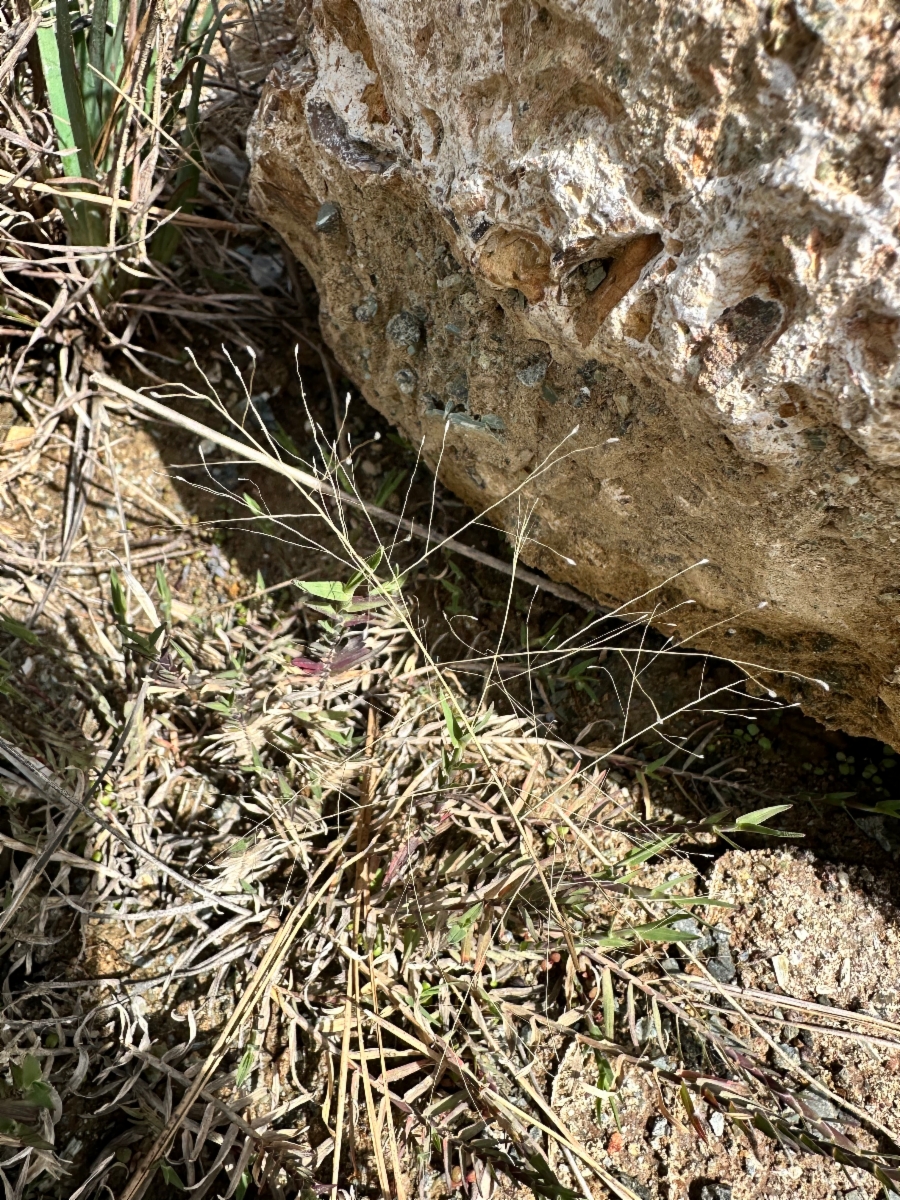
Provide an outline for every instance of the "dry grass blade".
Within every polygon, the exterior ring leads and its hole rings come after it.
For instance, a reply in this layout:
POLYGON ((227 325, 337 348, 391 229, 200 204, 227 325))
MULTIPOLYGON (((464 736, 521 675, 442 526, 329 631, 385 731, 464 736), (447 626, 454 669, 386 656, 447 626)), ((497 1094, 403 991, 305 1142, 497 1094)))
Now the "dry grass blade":
POLYGON ((209 1083, 242 1023, 259 1003, 277 975, 284 959, 303 922, 312 910, 312 905, 302 909, 297 906, 278 931, 255 973, 248 987, 199 1072, 195 1076, 181 1101, 138 1166, 121 1195, 121 1200, 138 1200, 144 1193, 158 1164, 166 1153, 187 1114, 202 1091, 209 1083))

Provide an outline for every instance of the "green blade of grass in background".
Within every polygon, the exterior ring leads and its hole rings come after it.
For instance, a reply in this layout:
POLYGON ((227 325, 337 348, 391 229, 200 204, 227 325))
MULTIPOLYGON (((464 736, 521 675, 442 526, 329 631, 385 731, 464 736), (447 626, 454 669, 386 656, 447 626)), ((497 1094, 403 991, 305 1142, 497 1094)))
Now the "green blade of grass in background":
POLYGON ((81 90, 81 81, 77 72, 74 42, 67 0, 56 0, 56 29, 55 34, 56 56, 53 64, 59 83, 51 88, 48 71, 45 64, 45 74, 48 78, 48 92, 51 96, 51 106, 58 131, 61 122, 67 126, 70 143, 76 150, 80 172, 84 178, 94 180, 97 176, 93 158, 91 138, 81 90))
MULTIPOLYGON (((47 95, 62 160, 64 174, 80 174, 87 179, 96 179, 97 175, 93 160, 91 139, 76 67, 74 43, 67 0, 55 0, 55 26, 43 26, 38 29, 37 38, 47 95)), ((100 210, 84 201, 67 202, 60 200, 59 206, 73 243, 77 245, 100 245, 103 241, 104 228, 100 210)))
POLYGON ((96 72, 108 75, 107 51, 107 21, 109 0, 95 0, 90 24, 87 47, 89 67, 94 69, 85 72, 83 78, 88 124, 92 134, 92 142, 96 142, 103 124, 103 81, 96 72))
MULTIPOLYGON (((204 38, 193 68, 190 97, 186 113, 186 125, 182 140, 186 158, 176 172, 174 188, 168 202, 168 208, 179 208, 185 212, 191 212, 198 193, 200 173, 198 128, 199 124, 199 110, 205 66, 205 56, 209 54, 214 40, 219 31, 227 9, 217 13, 213 22, 213 5, 207 4, 197 37, 204 38)), ((182 235, 180 228, 169 223, 156 234, 152 243, 152 255, 158 261, 165 264, 170 261, 176 250, 182 235)), ((186 39, 189 28, 185 26, 182 31, 186 39)))

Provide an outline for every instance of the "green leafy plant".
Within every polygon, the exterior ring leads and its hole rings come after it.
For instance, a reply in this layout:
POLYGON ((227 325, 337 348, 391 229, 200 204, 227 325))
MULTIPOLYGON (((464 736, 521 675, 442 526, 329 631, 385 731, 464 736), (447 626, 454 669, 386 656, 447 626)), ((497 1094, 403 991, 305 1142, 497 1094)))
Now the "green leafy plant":
POLYGON ((66 181, 60 183, 60 208, 72 245, 97 249, 84 260, 93 277, 93 293, 102 304, 111 299, 136 269, 125 265, 149 257, 167 263, 177 247, 180 233, 171 223, 162 225, 147 243, 150 208, 170 177, 169 207, 189 212, 196 199, 200 175, 197 136, 204 61, 223 19, 209 2, 186 0, 168 11, 156 0, 96 0, 90 12, 83 12, 77 0, 57 0, 43 12, 37 38, 47 103, 53 122, 66 181), (77 193, 66 196, 70 179, 77 193))
POLYGON ((160 641, 166 630, 165 624, 159 624, 149 635, 139 631, 129 619, 126 591, 116 570, 113 567, 110 571, 110 580, 111 602, 120 634, 125 648, 147 659, 155 659, 159 653, 160 641))

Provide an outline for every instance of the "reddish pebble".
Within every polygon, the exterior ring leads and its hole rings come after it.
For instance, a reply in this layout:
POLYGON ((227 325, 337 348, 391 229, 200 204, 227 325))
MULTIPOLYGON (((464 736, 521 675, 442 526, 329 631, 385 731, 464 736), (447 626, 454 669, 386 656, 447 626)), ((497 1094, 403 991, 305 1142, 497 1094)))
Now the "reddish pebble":
POLYGON ((607 1153, 614 1154, 621 1152, 623 1145, 623 1139, 621 1134, 617 1131, 611 1135, 607 1148, 607 1153))

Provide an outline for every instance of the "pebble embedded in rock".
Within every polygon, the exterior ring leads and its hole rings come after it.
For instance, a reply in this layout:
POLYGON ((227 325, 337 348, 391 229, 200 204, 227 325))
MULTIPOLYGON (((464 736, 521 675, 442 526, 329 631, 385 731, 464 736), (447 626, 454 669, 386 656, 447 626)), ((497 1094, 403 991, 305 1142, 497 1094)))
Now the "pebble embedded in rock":
POLYGON ((549 365, 548 359, 536 359, 516 372, 516 379, 525 387, 533 388, 542 382, 546 375, 549 365))
POLYGON ((402 368, 395 373, 395 381, 400 392, 405 395, 412 395, 416 389, 417 381, 417 376, 415 372, 408 368, 402 368))
POLYGON ((585 289, 590 293, 594 292, 605 279, 607 275, 606 268, 600 263, 595 264, 587 264, 588 268, 585 275, 585 289))
POLYGON ((422 325, 418 318, 405 310, 396 314, 388 321, 385 332, 389 341, 402 348, 406 348, 410 353, 415 352, 422 339, 422 325))
POLYGON ((335 203, 329 201, 322 204, 318 210, 315 222, 315 231, 321 233, 330 233, 336 231, 341 221, 341 214, 339 206, 335 203))
POLYGON ((354 309, 353 314, 355 320, 360 323, 369 323, 374 319, 378 312, 378 300, 374 295, 370 294, 354 309))
POLYGON ((731 1186, 718 1182, 703 1184, 700 1190, 700 1200, 732 1200, 732 1190, 731 1186))
POLYGON ((455 400, 464 405, 468 405, 469 393, 469 387, 467 375, 462 373, 453 377, 447 385, 447 393, 455 400))

